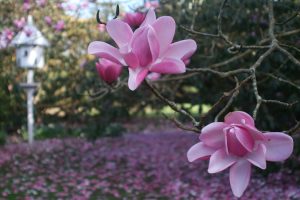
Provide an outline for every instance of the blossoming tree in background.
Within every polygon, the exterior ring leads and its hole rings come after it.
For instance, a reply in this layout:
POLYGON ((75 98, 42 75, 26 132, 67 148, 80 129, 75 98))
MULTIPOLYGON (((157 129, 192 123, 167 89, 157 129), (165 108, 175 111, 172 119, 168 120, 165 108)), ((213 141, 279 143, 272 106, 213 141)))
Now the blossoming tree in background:
MULTIPOLYGON (((242 66, 236 69, 225 71, 217 71, 213 67, 187 68, 186 66, 197 48, 195 40, 188 39, 172 43, 176 28, 174 19, 167 16, 157 18, 154 9, 150 8, 144 18, 143 13, 127 14, 123 21, 115 18, 105 23, 100 20, 98 11, 97 19, 100 24, 105 24, 107 31, 118 47, 118 49, 104 42, 98 41, 90 42, 88 52, 99 58, 101 64, 97 64, 97 69, 101 78, 109 84, 126 80, 119 80, 121 66, 128 69, 129 75, 127 79, 129 89, 134 91, 144 82, 151 92, 176 112, 185 116, 191 120, 193 126, 188 126, 173 118, 177 126, 183 130, 200 133, 200 142, 191 147, 187 154, 188 160, 192 162, 199 159, 209 159, 208 173, 214 173, 222 171, 230 166, 230 184, 234 195, 238 197, 242 196, 249 183, 251 172, 251 164, 262 169, 266 169, 266 161, 282 161, 286 159, 292 154, 294 145, 292 136, 288 136, 299 128, 299 122, 287 132, 264 132, 257 129, 254 122, 262 105, 267 104, 272 104, 280 106, 292 107, 295 103, 288 103, 273 99, 264 99, 258 89, 258 69, 264 60, 276 52, 283 54, 296 66, 300 66, 299 60, 288 50, 289 46, 279 42, 275 33, 275 24, 273 0, 269 0, 267 4, 268 14, 268 36, 263 42, 253 45, 245 45, 231 40, 222 32, 222 22, 225 8, 228 2, 224 0, 220 7, 217 26, 217 34, 194 31, 193 26, 197 23, 194 19, 191 28, 182 27, 188 32, 197 36, 216 38, 222 40, 230 47, 226 48, 230 54, 237 55, 218 65, 226 65, 241 58, 240 51, 245 50, 251 51, 258 49, 263 51, 254 63, 248 68, 242 66), (159 74, 158 80, 165 80, 161 75, 186 73, 187 72, 200 73, 208 72, 224 77, 232 77, 236 84, 235 88, 223 95, 212 107, 207 115, 212 112, 227 98, 226 105, 215 114, 215 122, 209 124, 202 128, 203 123, 202 119, 207 116, 201 116, 199 121, 190 113, 161 93, 150 79, 144 80, 152 73, 159 74), (242 86, 249 82, 251 86, 247 91, 254 94, 256 103, 251 116, 244 111, 236 111, 228 113, 225 117, 224 122, 217 122, 220 116, 226 114, 238 96, 242 86), (248 76, 239 76, 247 73, 248 76)), ((290 81, 280 78, 274 79, 294 85, 290 81)), ((179 76, 178 81, 187 77, 179 76)), ((293 18, 283 22, 286 23, 293 18)), ((118 87, 118 84, 112 87, 118 87)))

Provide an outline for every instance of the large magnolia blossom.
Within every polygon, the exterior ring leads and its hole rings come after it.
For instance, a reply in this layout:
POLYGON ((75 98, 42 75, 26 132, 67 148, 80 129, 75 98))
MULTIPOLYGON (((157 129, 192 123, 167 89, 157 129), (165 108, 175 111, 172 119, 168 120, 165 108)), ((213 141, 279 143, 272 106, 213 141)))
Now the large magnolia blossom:
POLYGON ((95 55, 101 58, 105 58, 111 61, 128 67, 129 71, 129 76, 128 83, 129 89, 134 90, 139 86, 148 74, 148 73, 153 72, 161 74, 177 74, 186 72, 185 62, 196 50, 197 46, 194 40, 190 39, 172 43, 174 37, 176 26, 174 19, 172 17, 166 16, 156 18, 156 15, 153 9, 150 9, 140 27, 133 32, 129 25, 121 20, 115 19, 108 22, 106 27, 109 34, 118 46, 118 49, 104 42, 99 41, 95 41, 89 44, 88 53, 95 55))
POLYGON ((200 142, 191 147, 187 153, 187 157, 190 162, 200 159, 204 160, 209 159, 208 173, 216 173, 224 170, 230 166, 230 182, 231 188, 235 196, 241 197, 247 187, 248 186, 251 174, 251 164, 252 164, 262 169, 266 169, 266 161, 282 161, 288 158, 291 154, 293 150, 293 139, 289 136, 280 132, 267 132, 263 133, 255 128, 254 120, 246 112, 236 111, 226 115, 224 122, 215 122, 208 125, 203 128, 199 137, 200 142))

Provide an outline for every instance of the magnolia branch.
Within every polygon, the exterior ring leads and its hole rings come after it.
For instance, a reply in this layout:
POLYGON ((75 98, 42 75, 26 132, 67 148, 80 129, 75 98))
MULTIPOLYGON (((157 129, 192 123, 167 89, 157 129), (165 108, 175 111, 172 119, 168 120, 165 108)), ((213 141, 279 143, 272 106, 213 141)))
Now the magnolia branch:
POLYGON ((227 103, 223 108, 216 116, 214 120, 216 123, 222 115, 227 111, 233 102, 233 101, 237 96, 239 93, 239 89, 240 87, 238 79, 235 76, 236 85, 235 89, 234 89, 230 98, 227 103))
MULTIPOLYGON (((197 35, 206 37, 219 38, 224 40, 228 44, 232 46, 227 49, 232 53, 233 52, 239 51, 242 49, 248 49, 248 50, 222 62, 211 65, 207 67, 192 68, 188 68, 186 72, 191 72, 182 76, 172 78, 168 78, 161 81, 165 81, 176 80, 184 78, 188 78, 198 74, 199 73, 212 73, 221 77, 222 78, 233 76, 244 73, 249 74, 252 81, 252 86, 254 95, 256 99, 256 105, 253 111, 253 116, 255 120, 260 107, 263 103, 268 104, 275 104, 283 106, 290 108, 298 102, 288 103, 277 100, 269 99, 263 99, 259 92, 256 74, 257 74, 257 69, 267 57, 271 55, 275 50, 277 50, 288 57, 295 65, 300 66, 300 61, 296 58, 287 50, 282 47, 292 48, 289 46, 284 44, 280 44, 276 38, 292 35, 300 32, 300 30, 297 29, 283 33, 275 34, 274 31, 275 21, 273 7, 273 0, 269 0, 268 3, 269 31, 268 29, 269 38, 264 39, 259 42, 258 45, 239 45, 229 40, 227 36, 222 32, 222 17, 224 8, 228 0, 224 0, 221 5, 219 12, 218 19, 218 34, 215 34, 200 32, 190 29, 183 27, 182 28, 190 33, 197 35), (255 49, 267 49, 248 69, 242 68, 224 72, 212 69, 227 65, 235 61, 245 57, 251 54, 255 49), (267 42, 270 41, 270 45, 262 45, 267 42)), ((233 93, 229 94, 230 98, 225 106, 223 110, 216 115, 215 120, 217 120, 228 108, 232 103, 234 99, 238 94, 238 90, 233 93)), ((219 105, 223 103, 228 96, 225 92, 224 94, 212 107, 208 113, 201 118, 200 122, 203 122, 203 118, 212 113, 219 105)), ((269 76, 277 80, 288 84, 298 89, 300 88, 297 84, 283 78, 278 77, 268 72, 268 76, 269 76)), ((283 22, 286 23, 296 17, 298 14, 283 22)), ((299 49, 291 48, 297 51, 299 49)))
POLYGON ((297 89, 300 90, 300 85, 298 85, 295 83, 289 80, 281 78, 282 77, 278 77, 274 75, 271 73, 262 73, 265 75, 277 80, 277 81, 285 83, 290 85, 291 86, 292 86, 297 89))
MULTIPOLYGON (((150 91, 162 101, 171 107, 171 109, 178 113, 179 113, 189 118, 193 123, 194 127, 198 127, 199 126, 199 122, 189 113, 185 110, 181 108, 174 102, 165 97, 154 87, 147 81, 145 81, 145 85, 150 89, 150 91)), ((197 130, 198 132, 201 130, 197 130)))
POLYGON ((228 108, 232 103, 233 101, 237 96, 241 87, 248 82, 251 78, 251 76, 249 76, 240 83, 239 84, 237 78, 236 80, 236 87, 228 92, 224 92, 222 96, 219 99, 211 108, 208 112, 201 116, 200 117, 200 124, 201 126, 205 123, 206 119, 209 115, 211 115, 218 109, 220 105, 222 105, 225 100, 229 98, 228 97, 230 98, 225 107, 216 115, 215 120, 216 121, 228 108))

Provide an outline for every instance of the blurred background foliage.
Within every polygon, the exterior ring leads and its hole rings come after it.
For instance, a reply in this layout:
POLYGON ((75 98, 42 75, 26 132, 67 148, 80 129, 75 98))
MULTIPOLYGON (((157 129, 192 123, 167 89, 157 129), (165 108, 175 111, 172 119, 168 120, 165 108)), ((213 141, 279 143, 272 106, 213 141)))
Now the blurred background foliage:
MULTIPOLYGON (((136 118, 161 118, 163 113, 170 116, 174 114, 166 106, 161 103, 143 86, 133 93, 126 86, 115 91, 100 80, 95 69, 95 58, 86 54, 87 45, 92 41, 97 40, 112 42, 106 32, 97 25, 95 18, 83 18, 76 14, 81 8, 73 8, 72 15, 68 15, 61 1, 48 1, 42 6, 35 1, 30 1, 30 9, 24 9, 24 1, 7 0, 0 3, 0 30, 2 34, 8 28, 15 35, 19 30, 13 21, 25 17, 30 13, 33 17, 37 26, 49 41, 51 45, 47 50, 46 67, 37 71, 36 81, 42 83, 35 100, 36 106, 37 138, 76 136, 81 136, 93 139, 101 136, 118 135, 125 130, 122 124, 129 122, 134 123, 136 118), (105 93, 111 91, 101 98, 91 98, 90 93, 105 93), (63 19, 64 24, 63 28, 56 28, 57 23, 63 19), (51 18, 51 24, 45 20, 47 16, 51 18)), ((160 6, 157 10, 157 15, 169 15, 175 18, 177 25, 175 41, 187 38, 194 38, 198 44, 198 50, 192 58, 189 67, 204 67, 226 60, 234 56, 227 51, 226 45, 222 40, 207 38, 189 34, 181 26, 208 33, 217 33, 217 17, 221 1, 217 0, 160 0, 160 6)), ((15 60, 15 50, 9 47, 0 49, 0 134, 24 134, 26 119, 26 98, 25 93, 18 85, 25 80, 25 71, 16 67, 15 60)), ((189 78, 172 81, 162 81, 157 84, 162 93, 192 112, 196 117, 204 113, 222 96, 224 92, 229 91, 235 87, 235 82, 233 78, 222 78, 209 73, 200 73, 189 78)), ((223 31, 233 41, 246 45, 256 44, 267 37, 268 25, 267 7, 263 1, 241 0, 231 0, 224 11, 223 26, 223 31)), ((283 55, 279 53, 274 53, 264 61, 258 70, 260 74, 258 82, 259 89, 263 97, 280 100, 286 102, 293 102, 299 100, 299 90, 266 76, 266 73, 271 73, 279 77, 285 78, 299 84, 299 77, 300 69, 292 63, 283 55)), ((257 123, 259 128, 266 130, 286 130, 295 124, 295 120, 300 118, 300 105, 295 105, 292 110, 275 105, 268 104, 262 106, 259 112, 257 123)), ((252 114, 255 104, 255 98, 251 89, 251 85, 246 84, 230 110, 242 110, 252 114)), ((295 0, 275 1, 275 17, 278 22, 283 21, 298 11, 300 2, 295 0)), ((226 71, 249 66, 254 63, 261 54, 263 50, 253 50, 251 54, 228 65, 223 66, 218 70, 226 71)), ((94 17, 98 6, 101 10, 101 17, 106 20, 114 14, 115 4, 111 3, 100 3, 96 1, 85 1, 95 6, 88 8, 94 17)), ((276 33, 291 31, 300 27, 299 17, 286 24, 276 26, 276 33)), ((280 42, 300 48, 300 33, 280 38, 280 42)), ((295 49, 289 49, 295 57, 300 58, 299 51, 295 49)), ((214 115, 207 118, 206 123, 213 121, 214 115)), ((128 72, 124 69, 122 77, 127 77, 128 72)), ((121 17, 126 9, 121 5, 121 17)))

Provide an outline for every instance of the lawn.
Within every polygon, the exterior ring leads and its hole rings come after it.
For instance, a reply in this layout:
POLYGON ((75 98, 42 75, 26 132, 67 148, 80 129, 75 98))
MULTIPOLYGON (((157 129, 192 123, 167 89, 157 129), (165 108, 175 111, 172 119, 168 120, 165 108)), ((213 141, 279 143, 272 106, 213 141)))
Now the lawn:
MULTIPOLYGON (((143 134, 130 134, 116 138, 104 138, 91 142, 81 139, 54 139, 35 142, 31 150, 26 144, 8 145, 0 149, 0 199, 76 199, 80 200, 89 199, 171 199, 192 199, 234 199, 229 184, 228 173, 223 173, 211 175, 207 173, 207 161, 201 161, 194 163, 187 163, 186 152, 189 147, 197 141, 197 135, 190 134, 173 131, 174 132, 143 134)), ((267 176, 253 169, 252 179, 249 186, 242 199, 300 199, 300 173, 286 170, 283 165, 279 171, 271 173, 267 176)))

